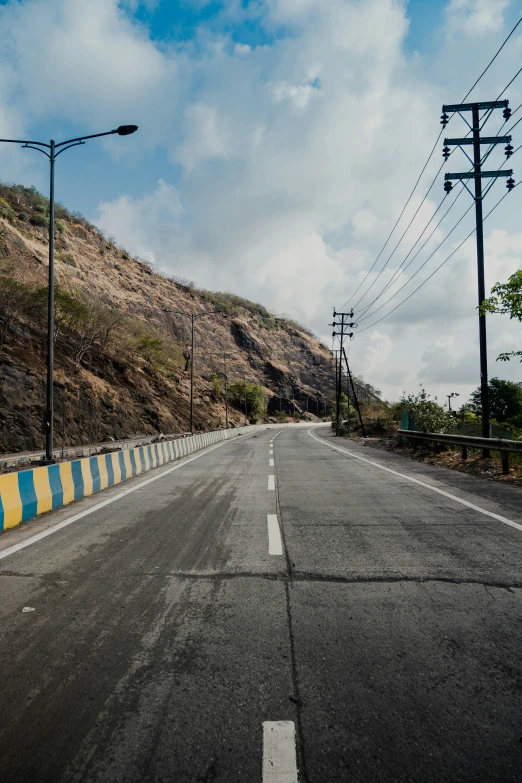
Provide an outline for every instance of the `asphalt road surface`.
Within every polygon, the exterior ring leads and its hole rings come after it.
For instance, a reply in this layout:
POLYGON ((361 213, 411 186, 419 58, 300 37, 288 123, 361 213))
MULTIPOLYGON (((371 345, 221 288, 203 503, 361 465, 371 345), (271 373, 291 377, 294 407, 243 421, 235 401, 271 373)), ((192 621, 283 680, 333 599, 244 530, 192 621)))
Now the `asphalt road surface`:
POLYGON ((455 782, 522 781, 522 492, 513 488, 424 465, 331 436, 327 429, 303 427, 263 431, 221 444, 48 515, 0 537, 0 782, 30 783, 72 781, 95 783, 222 781, 228 783, 455 782), (68 525, 56 526, 82 511, 90 512, 68 525), (53 533, 34 541, 39 532, 53 533))

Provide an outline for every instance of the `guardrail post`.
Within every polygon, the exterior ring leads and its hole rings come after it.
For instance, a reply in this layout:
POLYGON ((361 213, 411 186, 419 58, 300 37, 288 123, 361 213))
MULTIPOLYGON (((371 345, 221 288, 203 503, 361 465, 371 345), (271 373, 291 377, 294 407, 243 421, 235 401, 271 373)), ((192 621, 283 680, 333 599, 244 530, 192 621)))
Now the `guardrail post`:
POLYGON ((467 460, 468 456, 468 450, 467 446, 463 445, 462 448, 462 457, 461 457, 463 461, 467 460))
POLYGON ((509 474, 509 453, 505 451, 500 451, 502 468, 502 473, 505 474, 509 474))

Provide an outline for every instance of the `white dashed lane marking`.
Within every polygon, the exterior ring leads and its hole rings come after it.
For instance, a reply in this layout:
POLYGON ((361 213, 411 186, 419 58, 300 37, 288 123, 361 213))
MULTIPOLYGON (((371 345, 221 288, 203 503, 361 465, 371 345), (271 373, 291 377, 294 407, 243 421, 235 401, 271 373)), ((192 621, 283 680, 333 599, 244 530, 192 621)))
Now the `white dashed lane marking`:
POLYGON ((269 555, 279 556, 283 554, 283 548, 281 534, 277 515, 273 514, 268 514, 267 517, 268 537, 269 547, 269 555))
POLYGON ((291 721, 264 721, 263 726, 263 758, 262 779, 263 783, 298 783, 298 778, 296 757, 295 724, 291 721))
POLYGON ((271 491, 275 491, 275 476, 271 473, 268 477, 268 490, 271 491))

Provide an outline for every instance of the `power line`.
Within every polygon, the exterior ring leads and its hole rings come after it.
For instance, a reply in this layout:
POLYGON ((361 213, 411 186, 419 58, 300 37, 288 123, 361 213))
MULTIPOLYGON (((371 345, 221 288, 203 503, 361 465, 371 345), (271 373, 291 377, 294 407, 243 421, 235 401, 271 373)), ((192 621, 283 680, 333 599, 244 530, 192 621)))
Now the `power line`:
MULTIPOLYGON (((362 318, 358 319, 359 322, 365 321, 371 316, 375 315, 401 291, 422 269, 431 258, 440 248, 459 224, 468 212, 469 212, 473 205, 472 204, 461 217, 457 223, 453 227, 446 237, 442 241, 433 252, 423 263, 419 268, 409 279, 404 285, 400 288, 387 300, 371 313, 362 318)), ((461 189, 456 197, 448 209, 439 222, 435 227, 429 236, 424 243, 404 269, 406 269, 410 266, 413 261, 419 254, 425 246, 435 231, 442 222, 448 213, 453 207, 457 200, 460 196, 464 188, 461 184, 461 189)), ((507 161, 507 159, 503 161, 498 170, 500 171, 503 167, 507 161)), ((522 144, 513 152, 513 156, 522 148, 522 144)), ((493 210, 492 208, 486 217, 490 215, 493 210)), ((378 296, 375 301, 379 298, 378 296)), ((494 208, 496 208, 497 204, 494 208)))
POLYGON ((473 208, 473 204, 471 204, 440 243, 425 260, 421 265, 411 276, 389 299, 384 302, 373 312, 361 319, 360 320, 361 322, 371 317, 376 314, 401 292, 400 291, 408 285, 415 276, 420 272, 436 253, 471 210, 473 208))
POLYGON ((402 217, 410 201, 413 196, 419 182, 431 159, 443 132, 444 128, 441 128, 434 145, 428 157, 402 210, 378 255, 362 281, 341 309, 344 309, 358 292, 375 266, 387 245, 402 217))
MULTIPOLYGON (((358 292, 363 285, 378 261, 400 221, 415 192, 420 180, 430 161, 436 148, 445 127, 442 127, 425 163, 404 206, 377 257, 361 282, 340 310, 344 309, 358 292)), ((461 101, 462 104, 481 80, 498 56, 522 21, 522 16, 514 26, 497 51, 461 101)), ((501 96, 518 75, 520 70, 511 81, 504 89, 501 94, 501 96)))
POLYGON ((506 91, 520 74, 521 72, 522 74, 522 68, 519 69, 519 70, 498 96, 496 100, 498 101, 500 98, 506 91))
POLYGON ((365 309, 361 313, 361 317, 356 320, 360 321, 365 320, 372 315, 366 316, 364 315, 370 308, 391 286, 395 280, 398 274, 401 270, 405 271, 409 267, 422 251, 440 225, 451 210, 462 193, 464 188, 461 184, 461 189, 457 194, 455 198, 440 220, 435 226, 425 241, 411 259, 409 263, 404 266, 406 261, 439 210, 446 200, 448 194, 445 194, 437 209, 426 225, 421 234, 406 256, 401 264, 395 271, 392 277, 381 291, 365 309))
POLYGON ((522 21, 522 16, 512 29, 502 44, 479 77, 462 100, 461 103, 464 103, 473 90, 477 85, 493 63, 496 59, 515 31, 522 21))
MULTIPOLYGON (((371 328, 386 318, 394 312, 413 296, 421 288, 442 268, 475 232, 475 227, 451 253, 422 283, 394 308, 389 312, 376 321, 360 330, 359 334, 371 328)), ((487 214, 483 219, 486 220, 511 191, 507 191, 487 214)), ((522 183, 518 182, 514 189, 522 183)), ((472 204, 470 208, 474 205, 472 204)))
MULTIPOLYGON (((401 243, 427 198, 445 164, 444 159, 436 174, 427 192, 422 200, 402 235, 385 263, 377 275, 363 295, 358 300, 353 306, 355 309, 364 298, 375 284, 386 267, 401 243)), ((368 273, 371 272, 371 268, 368 273)))
MULTIPOLYGON (((423 199, 420 204, 390 256, 366 291, 353 306, 355 308, 365 297, 377 281, 396 251, 428 196, 445 162, 443 162, 423 199)), ((395 278, 397 273, 402 267, 404 263, 418 242, 437 213, 442 203, 441 203, 417 239, 399 268, 397 269, 392 278, 376 298, 374 298, 370 304, 365 306, 360 315, 364 315, 380 296, 388 289, 395 278)), ((522 67, 509 82, 499 95, 497 101, 508 88, 522 72, 522 67)), ((486 152, 482 159, 483 164, 494 148, 493 143, 486 152)), ((497 132, 497 136, 508 121, 506 118, 497 132)), ((522 117, 514 124, 510 130, 506 132, 506 136, 522 119, 522 117)), ((520 104, 511 114, 511 116, 521 108, 522 104, 520 104)), ((448 156, 448 159, 454 151, 453 149, 448 156)), ((468 131, 466 138, 472 132, 468 131)), ((455 199, 450 209, 455 203, 457 199, 455 199)), ((368 273, 371 272, 371 268, 368 273)))

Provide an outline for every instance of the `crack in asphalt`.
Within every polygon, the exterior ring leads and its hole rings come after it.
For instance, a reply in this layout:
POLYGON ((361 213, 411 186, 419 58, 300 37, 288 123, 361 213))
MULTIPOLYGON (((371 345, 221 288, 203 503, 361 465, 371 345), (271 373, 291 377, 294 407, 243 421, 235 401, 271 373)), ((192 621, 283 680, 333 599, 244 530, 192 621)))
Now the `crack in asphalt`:
POLYGON ((290 648, 290 659, 293 693, 292 700, 295 706, 296 722, 296 742, 298 769, 298 775, 302 783, 308 783, 304 736, 301 713, 301 702, 295 647, 290 590, 293 579, 292 564, 289 554, 283 522, 282 510, 279 493, 279 484, 277 480, 277 466, 274 453, 274 470, 276 490, 276 512, 278 516, 286 568, 286 573, 281 578, 284 583, 288 631, 290 648))
MULTIPOLYGON (((258 579, 281 582, 290 586, 295 582, 312 582, 342 584, 395 584, 406 583, 423 584, 436 583, 460 585, 475 585, 483 587, 487 592, 489 588, 505 589, 509 591, 522 589, 522 581, 507 582, 498 580, 483 580, 475 578, 458 577, 395 575, 370 576, 360 575, 349 576, 322 574, 310 572, 296 571, 292 569, 286 573, 246 571, 240 572, 225 572, 201 573, 178 571, 133 571, 125 575, 128 580, 137 576, 160 577, 201 581, 244 579, 258 579)), ((28 573, 22 573, 10 571, 2 571, 0 577, 27 578, 37 579, 62 586, 74 584, 70 577, 65 578, 28 573)))

